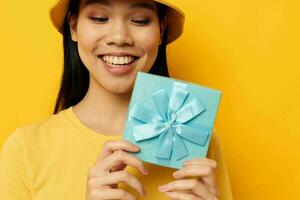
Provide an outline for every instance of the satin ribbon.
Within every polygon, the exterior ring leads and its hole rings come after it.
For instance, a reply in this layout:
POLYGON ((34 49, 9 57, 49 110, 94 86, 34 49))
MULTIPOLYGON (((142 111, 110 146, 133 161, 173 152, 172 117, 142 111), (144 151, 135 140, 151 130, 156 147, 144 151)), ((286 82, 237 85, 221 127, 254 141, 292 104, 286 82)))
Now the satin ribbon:
POLYGON ((135 126, 132 129, 133 136, 136 141, 140 141, 158 137, 158 140, 156 144, 156 158, 170 159, 172 154, 177 161, 188 155, 188 150, 183 140, 184 140, 204 146, 209 135, 208 129, 200 126, 196 128, 184 124, 206 111, 206 109, 199 99, 195 98, 185 104, 185 101, 189 93, 187 90, 187 84, 178 81, 174 81, 172 92, 169 99, 167 92, 163 89, 158 90, 151 95, 155 105, 155 111, 138 103, 134 106, 131 117, 143 123, 135 126))

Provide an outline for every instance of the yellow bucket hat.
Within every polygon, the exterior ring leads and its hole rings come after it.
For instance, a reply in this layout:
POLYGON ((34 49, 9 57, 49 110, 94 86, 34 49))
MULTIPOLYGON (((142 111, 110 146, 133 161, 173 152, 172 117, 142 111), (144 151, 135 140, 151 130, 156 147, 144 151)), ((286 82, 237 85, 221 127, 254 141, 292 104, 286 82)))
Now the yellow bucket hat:
MULTIPOLYGON (((168 44, 172 42, 178 38, 182 33, 183 32, 184 22, 185 16, 182 10, 181 10, 175 6, 177 1, 179 0, 153 0, 159 3, 163 4, 167 6, 167 13, 168 29, 167 42, 168 44)), ((58 31, 62 34, 63 32, 63 27, 64 19, 67 14, 68 9, 70 0, 58 0, 50 9, 50 17, 53 24, 58 31)))

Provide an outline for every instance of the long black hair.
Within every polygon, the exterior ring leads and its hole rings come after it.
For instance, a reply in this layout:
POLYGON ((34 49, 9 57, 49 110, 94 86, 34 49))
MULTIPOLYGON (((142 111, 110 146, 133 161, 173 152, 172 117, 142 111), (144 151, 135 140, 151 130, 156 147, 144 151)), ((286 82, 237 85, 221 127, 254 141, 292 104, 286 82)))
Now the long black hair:
MULTIPOLYGON (((81 101, 86 94, 89 86, 89 73, 87 69, 81 60, 79 56, 77 47, 77 43, 72 40, 69 26, 68 21, 68 17, 66 16, 64 21, 63 32, 63 42, 64 62, 63 64, 64 68, 61 80, 60 88, 57 96, 56 101, 55 107, 53 113, 55 114, 62 110, 75 105, 81 101)), ((158 50, 158 54, 154 64, 148 73, 169 77, 166 55, 167 35, 167 31, 168 29, 167 26, 163 35, 162 42, 158 50)), ((71 0, 69 5, 69 11, 71 15, 78 16, 79 10, 79 6, 80 0, 71 0)), ((167 7, 165 5, 157 3, 158 15, 160 22, 166 14, 167 7)))

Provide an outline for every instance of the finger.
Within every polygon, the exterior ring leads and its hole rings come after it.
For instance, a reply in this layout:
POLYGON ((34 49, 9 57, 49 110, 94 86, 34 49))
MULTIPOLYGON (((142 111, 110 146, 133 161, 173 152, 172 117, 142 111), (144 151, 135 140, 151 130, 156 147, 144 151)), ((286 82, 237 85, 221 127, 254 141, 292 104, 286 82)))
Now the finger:
POLYGON ((125 140, 109 140, 104 143, 102 150, 97 159, 96 163, 102 160, 111 154, 115 151, 120 150, 122 150, 130 152, 135 152, 139 151, 139 147, 125 140))
POLYGON ((194 177, 211 176, 214 172, 214 170, 209 166, 205 165, 201 165, 197 166, 198 165, 194 165, 190 166, 186 166, 178 170, 173 173, 174 178, 180 179, 178 178, 194 177))
POLYGON ((206 185, 210 192, 216 195, 217 193, 217 189, 215 177, 215 169, 214 169, 210 166, 202 164, 203 165, 192 165, 186 166, 183 168, 173 173, 174 178, 179 179, 190 177, 196 177, 202 180, 205 185, 206 185))
POLYGON ((198 165, 205 164, 210 166, 215 169, 216 169, 217 165, 217 162, 214 160, 206 158, 194 158, 196 159, 188 160, 184 161, 183 165, 185 166, 194 165, 198 165))
POLYGON ((120 189, 106 189, 98 190, 100 189, 97 189, 90 191, 88 196, 90 197, 88 199, 98 200, 99 199, 114 199, 131 200, 136 200, 137 198, 131 194, 124 190, 120 189))
POLYGON ((183 191, 190 191, 194 194, 204 199, 205 199, 212 196, 209 191, 207 187, 196 179, 183 179, 185 180, 181 180, 173 181, 167 184, 160 187, 159 186, 160 191, 164 192, 183 191))
POLYGON ((142 195, 142 196, 146 194, 145 190, 139 180, 128 172, 126 171, 117 171, 119 172, 115 172, 107 174, 103 176, 89 179, 88 184, 89 188, 96 188, 113 185, 117 184, 122 182, 127 184, 130 186, 142 195))
MULTIPOLYGON (((196 166, 200 167, 204 165, 207 166, 211 167, 213 172, 214 171, 215 171, 217 166, 217 162, 214 160, 206 158, 196 158, 192 160, 186 160, 184 163, 184 168, 193 166, 197 167, 196 166)), ((206 179, 208 178, 204 176, 202 177, 206 183, 210 185, 214 184, 215 179, 208 179, 210 178, 206 179)))
POLYGON ((119 165, 115 166, 110 169, 110 172, 120 171, 125 169, 127 165, 123 163, 122 163, 119 165))
POLYGON ((188 193, 180 192, 165 192, 164 194, 174 200, 204 200, 200 197, 197 197, 196 195, 188 193))
POLYGON ((140 171, 142 174, 147 175, 148 173, 142 161, 130 154, 121 150, 117 150, 110 156, 106 158, 100 163, 96 166, 99 170, 101 172, 109 172, 109 170, 113 167, 122 163, 124 163, 133 167, 140 171))

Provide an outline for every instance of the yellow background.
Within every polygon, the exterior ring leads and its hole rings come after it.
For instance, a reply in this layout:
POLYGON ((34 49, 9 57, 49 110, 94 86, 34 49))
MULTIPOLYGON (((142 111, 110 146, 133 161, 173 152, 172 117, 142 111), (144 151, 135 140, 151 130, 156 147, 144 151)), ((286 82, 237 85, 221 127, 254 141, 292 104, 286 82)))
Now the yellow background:
MULTIPOLYGON (((186 28, 182 38, 169 46, 168 50, 171 75, 223 91, 222 102, 217 116, 216 127, 220 132, 230 175, 234 197, 238 200, 266 200, 270 199, 287 200, 294 200, 299 199, 300 177, 300 105, 300 67, 299 56, 300 38, 299 24, 300 18, 298 0, 192 0, 184 1, 178 0, 179 4, 186 13, 186 28)), ((0 64, 0 88, 1 92, 0 105, 0 148, 8 136, 16 127, 36 121, 49 115, 52 111, 59 84, 62 62, 61 37, 51 25, 48 15, 48 8, 54 1, 50 0, 8 1, 1 0, 0 13, 0 64)))

